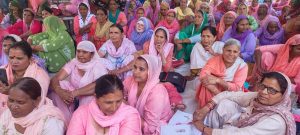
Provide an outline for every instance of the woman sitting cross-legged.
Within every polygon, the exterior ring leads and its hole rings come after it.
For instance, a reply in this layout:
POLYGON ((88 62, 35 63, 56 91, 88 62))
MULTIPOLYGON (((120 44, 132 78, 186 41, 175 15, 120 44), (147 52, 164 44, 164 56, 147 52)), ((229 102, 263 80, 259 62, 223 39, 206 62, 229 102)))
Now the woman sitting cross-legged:
POLYGON ((81 41, 77 47, 77 53, 75 58, 69 62, 52 78, 51 82, 51 86, 54 91, 50 94, 53 101, 55 105, 62 110, 65 116, 67 124, 71 118, 72 114, 74 110, 74 105, 73 101, 75 97, 78 97, 80 106, 86 104, 90 103, 93 99, 94 88, 95 86, 94 81, 100 77, 107 73, 104 63, 102 61, 103 59, 99 57, 95 47, 93 43, 89 41, 81 41))
POLYGON ((119 75, 119 77, 123 79, 130 74, 130 72, 126 72, 131 69, 128 65, 134 58, 133 53, 137 51, 136 50, 134 43, 124 36, 124 32, 122 26, 118 24, 115 24, 110 27, 109 31, 109 35, 110 39, 103 44, 103 45, 98 51, 99 56, 104 58, 108 61, 107 62, 106 66, 110 69, 109 73, 119 75))
POLYGON ((125 96, 129 104, 134 107, 138 110, 141 116, 142 120, 142 130, 144 135, 159 135, 161 126, 166 125, 173 114, 171 107, 168 93, 164 85, 160 83, 159 76, 161 72, 162 64, 160 60, 156 56, 150 55, 142 55, 136 59, 133 70, 133 76, 129 77, 123 82, 125 87, 125 96))
POLYGON ((278 72, 270 72, 264 74, 262 80, 257 85, 255 92, 223 92, 213 97, 211 101, 194 113, 193 122, 197 129, 198 129, 206 135, 275 135, 296 135, 296 128, 294 118, 290 111, 291 109, 291 101, 290 97, 291 91, 291 83, 289 78, 283 74, 278 72), (207 125, 202 124, 206 116, 207 125))
POLYGON ((128 135, 142 135, 141 125, 141 121, 139 113, 135 108, 128 105, 123 102, 123 91, 124 87, 121 80, 115 75, 105 75, 96 80, 95 95, 96 99, 90 103, 86 105, 79 107, 74 113, 71 120, 68 128, 67 135, 128 135))
POLYGON ((248 67, 244 60, 239 57, 240 53, 240 42, 234 39, 229 39, 225 44, 223 48, 223 54, 214 56, 208 60, 206 64, 203 68, 200 73, 200 79, 201 83, 197 92, 196 97, 199 102, 199 106, 202 107, 213 97, 219 93, 223 91, 241 91, 242 88, 247 76, 248 67))

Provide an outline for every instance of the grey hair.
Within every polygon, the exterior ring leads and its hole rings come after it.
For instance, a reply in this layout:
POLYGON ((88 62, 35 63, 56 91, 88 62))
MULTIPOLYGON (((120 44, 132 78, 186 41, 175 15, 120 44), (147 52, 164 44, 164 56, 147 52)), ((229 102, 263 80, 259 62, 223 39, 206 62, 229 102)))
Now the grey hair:
POLYGON ((228 39, 225 43, 223 48, 226 48, 228 46, 234 45, 238 47, 240 50, 241 46, 241 45, 240 41, 233 38, 229 38, 231 39, 228 39))

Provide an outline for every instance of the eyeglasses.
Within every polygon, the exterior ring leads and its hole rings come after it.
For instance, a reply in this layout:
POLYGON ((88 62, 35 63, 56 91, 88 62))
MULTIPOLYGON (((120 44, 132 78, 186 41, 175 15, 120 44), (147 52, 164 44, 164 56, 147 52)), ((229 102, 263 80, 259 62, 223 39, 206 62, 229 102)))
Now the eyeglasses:
POLYGON ((281 92, 271 87, 269 87, 261 83, 260 82, 257 86, 258 90, 263 90, 267 89, 267 93, 270 94, 274 95, 278 93, 279 93, 281 92))

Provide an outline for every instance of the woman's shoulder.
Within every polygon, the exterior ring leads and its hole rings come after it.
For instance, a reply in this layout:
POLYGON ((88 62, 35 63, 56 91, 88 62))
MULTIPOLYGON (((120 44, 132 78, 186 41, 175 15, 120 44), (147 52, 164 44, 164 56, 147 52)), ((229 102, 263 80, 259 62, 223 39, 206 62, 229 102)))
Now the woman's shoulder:
POLYGON ((153 88, 152 87, 151 93, 158 94, 156 93, 161 93, 159 94, 158 95, 162 94, 166 94, 164 93, 168 91, 167 90, 163 84, 161 83, 156 84, 153 88))
POLYGON ((75 111, 73 115, 74 116, 81 118, 82 117, 87 117, 87 115, 89 111, 88 110, 89 104, 84 105, 80 106, 75 110, 75 111))

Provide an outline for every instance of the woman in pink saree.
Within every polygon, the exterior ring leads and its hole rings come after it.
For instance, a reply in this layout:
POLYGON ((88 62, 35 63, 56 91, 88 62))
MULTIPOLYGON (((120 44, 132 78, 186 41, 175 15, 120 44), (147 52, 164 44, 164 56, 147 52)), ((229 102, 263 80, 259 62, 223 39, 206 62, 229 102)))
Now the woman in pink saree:
POLYGON ((86 105, 79 107, 74 113, 68 128, 67 135, 94 135, 98 134, 105 135, 142 135, 141 131, 141 120, 138 111, 133 107, 128 105, 123 102, 123 93, 124 87, 120 79, 115 75, 105 75, 96 80, 95 93, 96 98, 90 103, 86 105))
POLYGON ((3 134, 12 135, 20 135, 18 134, 27 135, 63 135, 65 131, 65 127, 64 118, 62 112, 56 107, 51 103, 53 102, 44 96, 46 95, 42 95, 42 89, 38 81, 32 78, 28 77, 24 77, 17 81, 12 84, 8 94, 8 109, 1 115, 0 120, 0 134, 5 135, 3 134))
POLYGON ((127 78, 123 83, 125 87, 125 97, 127 98, 128 104, 136 108, 139 112, 141 116, 142 120, 142 129, 144 135, 160 135, 160 126, 166 125, 173 114, 170 103, 168 93, 163 84, 159 84, 159 77, 161 70, 162 64, 160 60, 156 56, 148 55, 140 55, 135 62, 133 70, 133 76, 127 78))
POLYGON ((74 111, 74 105, 73 100, 77 97, 79 101, 79 105, 89 104, 94 98, 93 96, 94 84, 93 82, 100 77, 107 73, 107 71, 103 63, 101 58, 99 57, 95 47, 93 43, 89 41, 83 41, 78 44, 76 58, 75 58, 69 62, 52 78, 51 82, 51 86, 54 91, 50 95, 55 105, 60 109, 61 109, 64 114, 67 124, 71 118, 72 114, 74 111))

